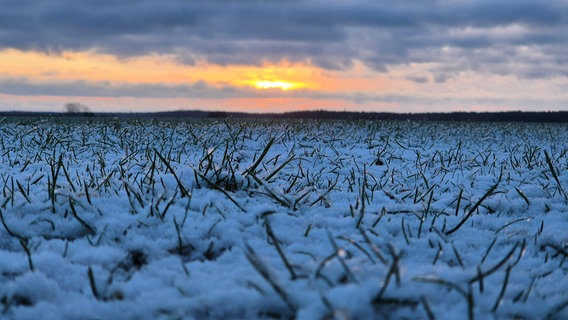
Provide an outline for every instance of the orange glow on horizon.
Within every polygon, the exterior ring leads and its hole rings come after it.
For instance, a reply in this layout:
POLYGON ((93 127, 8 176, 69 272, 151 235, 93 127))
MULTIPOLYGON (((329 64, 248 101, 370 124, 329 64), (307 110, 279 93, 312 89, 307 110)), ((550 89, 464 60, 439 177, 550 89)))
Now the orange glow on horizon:
POLYGON ((260 89, 275 88, 286 90, 308 87, 316 87, 317 78, 321 73, 319 69, 308 65, 298 63, 294 64, 284 61, 276 64, 248 65, 234 65, 222 66, 199 62, 194 65, 179 64, 173 56, 164 55, 160 56, 154 55, 124 59, 120 59, 111 55, 88 52, 64 52, 58 55, 29 51, 21 51, 8 49, 0 51, 0 73, 3 77, 26 78, 35 81, 85 81, 135 84, 139 83, 184 84, 191 84, 204 80, 208 85, 221 87, 228 85, 239 87, 252 87, 260 89))
MULTIPOLYGON (((124 58, 92 51, 52 53, 6 49, 0 51, 0 80, 12 80, 28 83, 30 88, 44 84, 58 84, 62 86, 76 82, 112 87, 144 85, 171 86, 192 86, 193 91, 228 88, 226 97, 214 96, 203 98, 189 94, 180 101, 170 98, 135 97, 127 96, 122 98, 139 99, 158 108, 167 107, 171 109, 183 108, 196 109, 204 108, 213 109, 220 103, 219 109, 230 109, 248 112, 271 111, 285 111, 315 108, 341 110, 353 104, 365 109, 385 104, 362 100, 356 97, 364 97, 361 92, 376 94, 391 93, 409 89, 402 76, 395 77, 375 72, 360 62, 355 62, 354 67, 348 70, 326 70, 306 62, 292 62, 284 60, 277 62, 264 62, 257 65, 216 65, 200 59, 193 65, 179 63, 174 55, 150 55, 124 58), (179 104, 171 104, 175 101, 184 102, 179 104), (230 92, 235 92, 233 98, 230 92)), ((71 96, 53 96, 53 101, 78 101, 88 103, 92 101, 93 110, 99 105, 106 111, 111 104, 119 101, 110 96, 88 97, 74 97, 70 91, 71 96)), ((39 104, 34 93, 19 96, 34 104, 39 104)), ((129 111, 141 110, 145 108, 141 102, 139 107, 128 107, 129 111)), ((57 108, 57 104, 51 104, 51 99, 44 99, 45 103, 57 108)), ((126 108, 121 104, 117 104, 116 108, 126 108)))
POLYGON ((359 91, 391 89, 398 86, 385 76, 374 74, 360 63, 356 63, 353 70, 339 71, 330 71, 305 63, 294 63, 283 61, 276 63, 265 62, 259 65, 213 65, 201 60, 193 65, 181 64, 171 55, 154 55, 126 58, 120 58, 110 55, 88 51, 82 52, 65 52, 58 54, 48 54, 40 52, 7 49, 0 51, 0 75, 5 78, 26 79, 36 82, 57 82, 76 81, 95 82, 110 84, 139 84, 190 85, 201 81, 212 87, 221 87, 230 86, 243 88, 291 90, 304 89, 331 92, 361 90, 359 91))
POLYGON ((254 86, 258 89, 270 89, 275 88, 280 89, 283 91, 292 90, 300 88, 305 86, 304 84, 284 81, 274 81, 264 80, 260 80, 258 81, 254 81, 254 86))

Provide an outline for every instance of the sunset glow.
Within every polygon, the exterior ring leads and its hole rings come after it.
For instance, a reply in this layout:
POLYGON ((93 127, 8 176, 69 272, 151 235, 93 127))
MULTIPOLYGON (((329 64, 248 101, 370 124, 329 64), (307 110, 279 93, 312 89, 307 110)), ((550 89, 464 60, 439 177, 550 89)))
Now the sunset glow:
POLYGON ((261 89, 268 89, 275 88, 280 89, 283 91, 285 91, 300 88, 304 86, 303 84, 283 81, 275 81, 262 80, 258 81, 255 81, 254 84, 256 88, 261 89))
POLYGON ((341 2, 342 10, 312 0, 277 5, 273 3, 198 1, 176 2, 132 3, 127 6, 133 13, 130 19, 125 18, 123 5, 110 2, 97 9, 66 0, 48 5, 39 5, 34 0, 20 4, 17 10, 5 9, 0 16, 4 21, 27 21, 26 29, 7 23, 0 27, 0 110, 46 110, 61 111, 64 101, 77 101, 88 105, 94 110, 116 111, 190 109, 232 110, 255 112, 302 110, 314 108, 338 110, 409 112, 460 111, 479 110, 481 105, 488 110, 568 110, 568 63, 565 58, 566 39, 560 36, 567 26, 557 14, 568 11, 568 4, 559 0, 531 5, 509 2, 496 9, 491 3, 475 0, 452 3, 448 8, 414 2, 397 4, 356 0, 341 2))
POLYGON ((318 73, 316 69, 305 65, 282 62, 275 64, 266 64, 258 66, 244 65, 218 66, 202 62, 192 65, 181 64, 169 55, 155 55, 138 57, 126 59, 119 59, 115 56, 88 52, 63 52, 59 54, 45 54, 33 51, 2 50, 0 54, 0 74, 4 77, 21 77, 32 78, 36 80, 61 81, 75 80, 104 81, 124 83, 157 83, 174 84, 191 83, 201 80, 211 84, 229 84, 239 86, 252 85, 260 89, 275 88, 286 90, 305 87, 305 84, 294 81, 284 81, 258 80, 259 77, 286 77, 291 79, 308 78, 318 73))

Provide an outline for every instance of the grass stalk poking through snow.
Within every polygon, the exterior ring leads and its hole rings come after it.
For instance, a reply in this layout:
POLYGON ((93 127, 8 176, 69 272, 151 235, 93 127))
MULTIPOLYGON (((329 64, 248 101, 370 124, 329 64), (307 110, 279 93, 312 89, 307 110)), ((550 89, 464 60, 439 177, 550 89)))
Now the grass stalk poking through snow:
POLYGON ((274 233, 268 217, 273 211, 262 213, 262 217, 263 215, 267 234, 271 240, 290 274, 291 280, 296 280, 297 276, 291 264, 284 253, 280 245, 280 242, 274 233))
POLYGON ((69 195, 69 204, 72 214, 79 223, 92 235, 96 234, 96 232, 94 228, 87 223, 81 218, 79 216, 77 213, 74 203, 74 200, 69 195))
POLYGON ((32 259, 31 251, 30 246, 30 240, 26 238, 19 238, 20 245, 21 245, 25 252, 28 260, 29 269, 33 272, 35 270, 34 265, 32 259))
POLYGON ((101 300, 101 297, 98 290, 92 268, 89 265, 87 272, 88 277, 91 290, 91 291, 93 295, 97 300, 101 300))
POLYGON ((565 192, 560 182, 557 172, 547 151, 545 150, 544 150, 546 161, 549 167, 549 169, 552 175, 557 184, 557 186, 560 191, 563 195, 566 200, 568 200, 568 196, 565 192))
POLYGON ((189 196, 189 194, 187 190, 186 190, 178 176, 171 166, 168 160, 163 157, 158 151, 159 150, 155 149, 154 150, 159 159, 165 164, 167 168, 174 177, 177 183, 181 193, 182 198, 188 196, 189 196))
POLYGON ((470 286, 468 286, 468 290, 465 290, 455 283, 453 282, 438 278, 428 278, 416 277, 412 280, 420 282, 430 283, 447 287, 447 288, 452 289, 459 293, 466 301, 467 309, 468 320, 474 320, 474 299, 472 291, 470 286))
POLYGON ((243 212, 247 212, 237 201, 222 188, 208 179, 208 178, 201 174, 198 174, 198 176, 210 186, 214 189, 221 192, 222 193, 234 204, 243 212))
POLYGON ((274 143, 275 141, 275 137, 271 138, 263 150, 261 154, 256 161, 252 166, 245 170, 245 174, 254 174, 256 169, 260 164, 264 158, 267 154, 269 150, 274 143))
POLYGON ((289 295, 280 284, 278 284, 276 280, 265 264, 261 260, 251 246, 245 243, 245 255, 247 259, 258 273, 268 282, 273 289, 291 311, 295 313, 297 308, 295 306, 291 301, 289 295))
POLYGON ((464 217, 455 227, 449 230, 444 234, 449 235, 455 232, 460 229, 465 222, 469 219, 486 198, 493 194, 493 193, 500 183, 500 180, 490 188, 475 204, 464 217))

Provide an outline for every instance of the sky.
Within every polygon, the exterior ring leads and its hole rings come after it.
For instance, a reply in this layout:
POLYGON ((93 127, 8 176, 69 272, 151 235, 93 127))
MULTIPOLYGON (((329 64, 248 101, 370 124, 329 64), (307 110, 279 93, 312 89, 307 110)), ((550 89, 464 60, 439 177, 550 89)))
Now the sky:
POLYGON ((444 0, 290 0, 286 1, 220 0, 120 0, 0 0, 0 110, 43 111, 63 111, 66 102, 79 102, 98 112, 110 111, 137 112, 175 110, 212 110, 258 112, 279 112, 321 109, 342 111, 415 112, 486 111, 568 111, 568 0, 444 0))

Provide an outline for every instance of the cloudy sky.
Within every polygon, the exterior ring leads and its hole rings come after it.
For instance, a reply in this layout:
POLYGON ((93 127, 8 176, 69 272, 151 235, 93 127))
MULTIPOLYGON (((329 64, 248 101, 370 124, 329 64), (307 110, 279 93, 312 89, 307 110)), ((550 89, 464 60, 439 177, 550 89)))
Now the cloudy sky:
POLYGON ((568 110, 568 0, 368 0, 290 0, 286 1, 176 0, 120 0, 0 0, 0 110, 43 110, 62 111, 65 102, 81 102, 95 111, 149 111, 189 109, 266 112, 314 109, 407 112, 529 110, 568 110))

